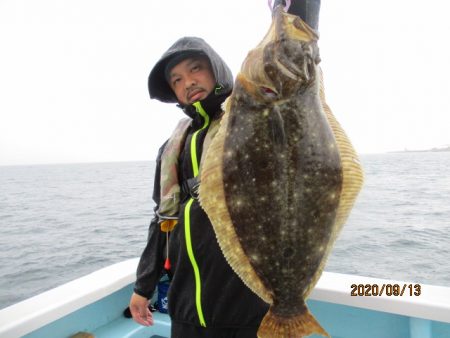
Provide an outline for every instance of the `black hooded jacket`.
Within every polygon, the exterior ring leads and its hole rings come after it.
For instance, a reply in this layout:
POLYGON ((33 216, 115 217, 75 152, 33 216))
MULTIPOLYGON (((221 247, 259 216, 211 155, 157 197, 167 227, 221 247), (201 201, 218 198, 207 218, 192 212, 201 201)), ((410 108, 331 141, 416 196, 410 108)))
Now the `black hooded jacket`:
MULTIPOLYGON (((168 273, 171 278, 171 284, 168 295, 169 313, 173 321, 199 326, 237 328, 258 327, 269 306, 245 286, 241 280, 232 270, 226 261, 220 249, 214 232, 208 217, 201 207, 197 199, 193 198, 186 189, 182 189, 180 208, 178 223, 170 234, 169 255, 172 267, 168 273)), ((193 166, 193 155, 191 150, 195 149, 197 159, 201 158, 203 143, 211 120, 220 118, 221 104, 231 92, 233 83, 231 71, 217 53, 201 39, 188 37, 178 40, 162 57, 150 73, 149 82, 150 96, 164 102, 177 102, 175 96, 167 85, 164 75, 165 67, 174 55, 194 52, 206 55, 210 61, 217 85, 210 95, 199 103, 203 109, 201 114, 194 106, 180 106, 192 120, 179 161, 179 181, 183 183, 196 176, 193 166)), ((143 252, 137 270, 137 278, 134 291, 139 295, 150 298, 164 270, 166 235, 160 229, 159 220, 156 215, 149 227, 147 246, 143 252)), ((157 160, 153 197, 157 211, 160 200, 161 155, 165 145, 161 147, 157 160)))

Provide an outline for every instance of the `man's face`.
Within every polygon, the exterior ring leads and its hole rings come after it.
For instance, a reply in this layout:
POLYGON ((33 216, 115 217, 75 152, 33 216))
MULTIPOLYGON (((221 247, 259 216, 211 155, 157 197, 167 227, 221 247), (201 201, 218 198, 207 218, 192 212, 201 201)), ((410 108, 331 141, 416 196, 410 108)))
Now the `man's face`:
POLYGON ((178 100, 182 104, 187 105, 206 98, 215 86, 216 82, 209 63, 207 59, 203 57, 197 57, 184 60, 171 69, 168 81, 171 88, 175 94, 178 100))

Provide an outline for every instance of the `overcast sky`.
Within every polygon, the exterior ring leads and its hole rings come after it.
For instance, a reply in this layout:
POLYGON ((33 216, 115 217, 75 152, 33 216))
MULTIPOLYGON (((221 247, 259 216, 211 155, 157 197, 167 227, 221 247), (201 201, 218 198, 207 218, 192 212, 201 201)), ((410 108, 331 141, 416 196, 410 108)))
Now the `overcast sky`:
MULTIPOLYGON (((266 0, 224 1, 190 0, 151 1, 137 0, 122 1, 106 0, 0 0, 0 165, 18 164, 153 160, 161 143, 168 137, 183 113, 173 105, 163 104, 149 98, 147 90, 147 74, 164 51, 178 38, 184 36, 201 36, 227 61, 235 76, 246 53, 261 40, 269 26, 271 17, 266 0)), ((334 113, 350 137, 357 151, 364 154, 406 149, 421 149, 450 144, 450 26, 448 1, 388 0, 367 1, 361 0, 322 0, 319 43, 328 101, 334 113)))

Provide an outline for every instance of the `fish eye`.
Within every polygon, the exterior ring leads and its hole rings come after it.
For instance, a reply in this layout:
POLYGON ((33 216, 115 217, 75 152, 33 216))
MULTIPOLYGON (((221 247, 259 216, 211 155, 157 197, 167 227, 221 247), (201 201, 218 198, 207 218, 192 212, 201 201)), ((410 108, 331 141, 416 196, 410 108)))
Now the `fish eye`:
POLYGON ((264 96, 269 98, 274 99, 278 97, 278 93, 276 93, 273 89, 266 87, 262 87, 264 86, 260 87, 260 90, 263 95, 264 96))

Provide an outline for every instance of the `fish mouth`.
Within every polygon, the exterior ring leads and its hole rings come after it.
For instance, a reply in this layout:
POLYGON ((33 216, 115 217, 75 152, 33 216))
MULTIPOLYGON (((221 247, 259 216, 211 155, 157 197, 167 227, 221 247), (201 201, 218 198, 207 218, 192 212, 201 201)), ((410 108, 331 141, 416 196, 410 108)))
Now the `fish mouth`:
POLYGON ((188 102, 191 103, 198 101, 201 99, 202 99, 206 92, 203 88, 194 88, 188 92, 186 97, 188 102))

